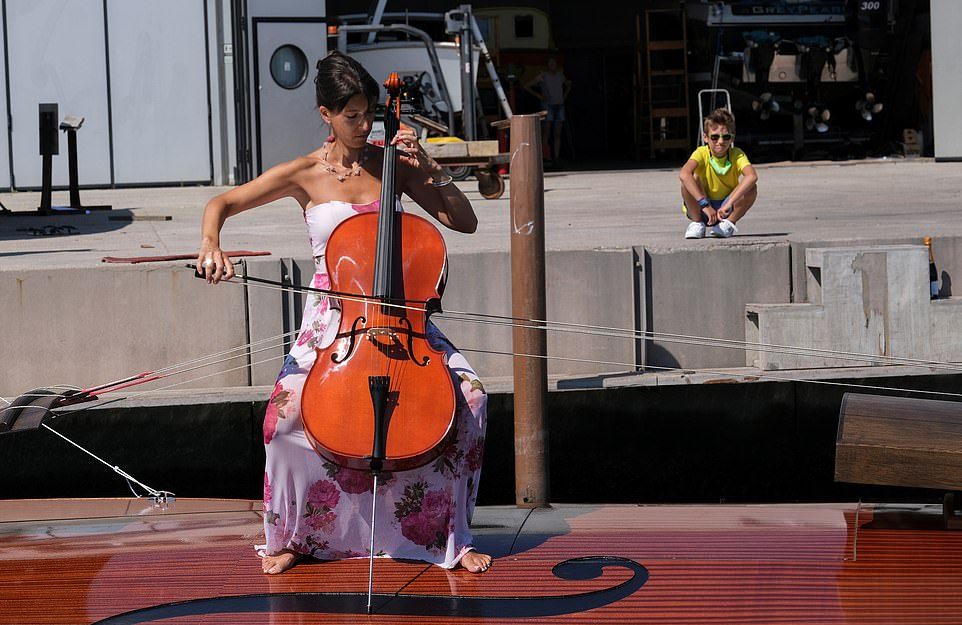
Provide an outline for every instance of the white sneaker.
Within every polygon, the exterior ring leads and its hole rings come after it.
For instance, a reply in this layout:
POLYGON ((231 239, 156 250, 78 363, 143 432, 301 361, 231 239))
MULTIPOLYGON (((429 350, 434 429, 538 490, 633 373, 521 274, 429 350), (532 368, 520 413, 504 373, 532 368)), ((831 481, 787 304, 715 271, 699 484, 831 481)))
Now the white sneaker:
POLYGON ((691 221, 687 227, 685 235, 685 239, 699 239, 704 237, 706 232, 706 227, 704 223, 691 221))
POLYGON ((726 238, 730 237, 737 232, 737 228, 734 223, 726 219, 722 219, 715 225, 710 228, 707 234, 711 237, 726 238))

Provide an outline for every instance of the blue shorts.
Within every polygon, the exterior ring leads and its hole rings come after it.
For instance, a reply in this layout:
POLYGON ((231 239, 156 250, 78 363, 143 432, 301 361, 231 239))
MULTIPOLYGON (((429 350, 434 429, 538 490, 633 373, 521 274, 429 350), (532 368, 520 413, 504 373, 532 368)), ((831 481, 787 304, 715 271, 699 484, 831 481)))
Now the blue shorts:
POLYGON ((546 121, 550 123, 553 122, 565 122, 565 110, 563 104, 551 105, 549 104, 544 106, 547 113, 546 121))
MULTIPOLYGON (((712 208, 716 210, 720 209, 720 208, 727 198, 728 197, 721 199, 717 200, 709 199, 709 202, 712 208)), ((682 211, 686 218, 688 217, 688 213, 687 208, 683 202, 682 211)), ((704 215, 703 218, 704 221, 704 215)))

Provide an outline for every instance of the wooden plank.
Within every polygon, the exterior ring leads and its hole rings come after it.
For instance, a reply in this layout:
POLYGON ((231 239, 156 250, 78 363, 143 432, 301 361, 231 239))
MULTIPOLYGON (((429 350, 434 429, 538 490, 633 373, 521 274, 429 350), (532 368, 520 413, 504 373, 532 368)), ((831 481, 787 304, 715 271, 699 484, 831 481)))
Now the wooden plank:
POLYGON ((841 404, 836 446, 835 480, 855 483, 962 490, 962 403, 846 393, 841 404))
POLYGON ((926 400, 853 394, 846 394, 840 409, 839 432, 837 442, 860 444, 896 445, 901 447, 927 449, 940 449, 962 452, 962 403, 936 400, 926 400))
POLYGON ((245 612, 225 602, 209 602, 194 614, 189 604, 172 605, 170 616, 150 622, 177 623, 311 625, 374 623, 503 624, 524 622, 579 623, 788 623, 917 625, 958 622, 958 600, 962 593, 962 534, 913 528, 888 529, 876 522, 883 516, 874 505, 860 507, 857 561, 854 557, 855 504, 833 504, 822 506, 595 506, 593 511, 554 509, 559 531, 546 530, 550 523, 521 532, 521 547, 514 543, 519 527, 501 527, 478 531, 478 547, 504 544, 489 572, 476 576, 461 570, 445 571, 420 563, 379 559, 375 564, 374 592, 397 594, 401 600, 420 594, 427 613, 376 613, 325 611, 325 604, 336 605, 338 596, 319 597, 317 593, 363 593, 367 585, 367 561, 363 558, 330 562, 307 561, 278 576, 263 575, 251 545, 262 540, 260 517, 247 513, 167 515, 161 519, 130 518, 128 523, 70 521, 6 527, 0 538, 0 624, 87 623, 135 609, 194 599, 275 594, 279 606, 297 592, 301 609, 245 612), (554 574, 554 566, 565 559, 597 555, 620 556, 643 564, 649 576, 641 587, 623 597, 609 590, 629 577, 624 568, 606 567, 596 575, 564 578, 554 574), (595 609, 551 614, 535 619, 520 618, 515 604, 547 597, 549 602, 573 598, 585 604, 606 591, 595 609), (498 599, 487 602, 483 616, 471 616, 469 604, 483 597, 498 599), (453 609, 439 615, 437 605, 443 600, 453 609))
POLYGON ((499 152, 498 141, 494 140, 489 140, 485 141, 471 141, 444 143, 427 143, 423 144, 425 151, 434 158, 483 158, 496 156, 499 152))
POLYGON ((937 450, 911 449, 865 445, 840 444, 836 446, 836 462, 835 477, 836 481, 867 484, 954 490, 962 490, 962 453, 937 450))
POLYGON ((958 452, 962 451, 962 432, 957 424, 933 420, 912 420, 895 417, 880 417, 868 418, 855 415, 847 415, 845 423, 845 432, 843 442, 851 444, 884 446, 889 445, 905 448, 938 450, 958 452))
POLYGON ((660 41, 657 40, 648 42, 648 49, 653 51, 670 50, 683 50, 685 47, 685 42, 682 40, 668 40, 660 41))

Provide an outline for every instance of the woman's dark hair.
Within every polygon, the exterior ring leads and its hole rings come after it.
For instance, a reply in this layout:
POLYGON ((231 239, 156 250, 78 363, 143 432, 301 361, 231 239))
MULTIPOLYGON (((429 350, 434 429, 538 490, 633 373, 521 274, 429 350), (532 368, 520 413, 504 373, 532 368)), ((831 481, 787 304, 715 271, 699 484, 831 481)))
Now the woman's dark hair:
POLYGON ((318 107, 323 106, 336 113, 342 110, 351 98, 359 94, 365 95, 368 101, 369 111, 373 111, 380 93, 379 85, 364 68, 361 64, 354 59, 338 51, 334 51, 316 64, 317 72, 315 83, 316 102, 318 107))

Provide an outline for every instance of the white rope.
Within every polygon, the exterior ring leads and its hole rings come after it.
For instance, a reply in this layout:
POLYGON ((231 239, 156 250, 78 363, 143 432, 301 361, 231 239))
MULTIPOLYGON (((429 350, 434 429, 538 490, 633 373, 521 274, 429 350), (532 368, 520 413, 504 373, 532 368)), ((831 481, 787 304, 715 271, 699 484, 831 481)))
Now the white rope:
MULTIPOLYGON (((962 398, 962 393, 920 390, 830 381, 805 378, 797 378, 777 376, 752 372, 745 377, 792 382, 797 382, 873 390, 880 390, 962 398)), ((637 367, 634 363, 615 362, 542 355, 467 348, 455 348, 459 351, 475 353, 483 353, 495 355, 513 356, 551 360, 560 360, 598 364, 603 364, 632 367, 637 367)), ((727 376, 735 376, 740 375, 728 372, 706 369, 698 369, 693 372, 727 376)), ((694 371, 679 367, 670 367, 647 365, 646 368, 668 371, 694 371)))
MULTIPOLYGON (((153 496, 158 497, 162 496, 162 492, 152 488, 141 482, 123 470, 118 466, 112 465, 103 459, 46 424, 42 422, 41 426, 82 451, 99 462, 110 468, 114 472, 128 480, 128 488, 130 482, 138 484, 153 496)), ((135 496, 140 497, 135 491, 135 496)))
MULTIPOLYGON (((542 330, 551 332, 579 334, 636 340, 658 340, 664 342, 753 351, 811 357, 822 357, 868 363, 895 364, 956 372, 962 372, 962 365, 948 362, 817 348, 812 348, 692 335, 641 330, 546 320, 523 319, 507 316, 459 311, 441 311, 436 316, 449 320, 542 330)), ((249 286, 292 293, 312 293, 299 287, 280 287, 249 282, 245 283, 226 281, 237 286, 249 286)), ((423 308, 398 304, 383 303, 382 306, 405 310, 423 311, 423 308)), ((369 302, 369 298, 329 295, 333 299, 362 302, 369 302)))
MULTIPOLYGON (((198 365, 168 374, 162 377, 172 377, 232 360, 261 352, 284 347, 285 343, 281 342, 258 349, 246 351, 228 357, 198 365)), ((193 381, 207 378, 261 363, 251 363, 201 376, 193 378, 165 386, 134 393, 127 396, 128 399, 141 396, 145 393, 153 392, 170 388, 193 381)), ((35 405, 13 406, 10 401, 7 406, 0 410, 0 415, 9 410, 26 409, 39 409, 57 415, 62 416, 95 407, 96 406, 87 406, 81 409, 63 412, 53 412, 44 407, 35 405)), ((244 346, 244 348, 286 336, 292 332, 257 341, 244 346)), ((21 397, 49 397, 49 394, 37 393, 26 393, 21 397)), ((266 362, 287 356, 285 354, 262 362, 266 362)), ((47 388, 57 388, 65 385, 55 385, 47 388)), ((225 354, 235 350, 227 350, 219 354, 225 354)), ((196 359, 192 362, 197 362, 202 359, 196 359)))
MULTIPOLYGON (((822 357, 863 362, 871 362, 882 361, 888 364, 923 367, 933 369, 942 369, 954 372, 962 372, 962 366, 953 363, 891 356, 877 355, 826 349, 798 347, 716 338, 609 327, 548 321, 529 320, 525 323, 503 321, 494 316, 495 320, 453 316, 457 315, 474 315, 478 313, 465 313, 443 312, 438 316, 456 321, 504 326, 516 328, 541 330, 545 331, 641 340, 655 339, 666 342, 772 353, 778 353, 812 357, 822 357)), ((512 319, 507 316, 500 319, 512 319)))
MULTIPOLYGON (((139 495, 130 483, 134 483, 144 488, 147 493, 154 497, 166 499, 166 496, 175 494, 169 491, 160 491, 152 488, 141 482, 119 467, 109 463, 60 432, 52 428, 45 423, 41 423, 41 426, 100 462, 125 479, 129 488, 136 498, 143 497, 139 495)), ((183 381, 156 389, 152 389, 126 397, 125 399, 131 399, 138 396, 172 387, 192 381, 226 373, 239 369, 245 368, 249 365, 245 364, 238 367, 216 372, 190 380, 183 381)), ((251 364, 250 366, 261 364, 282 358, 286 358, 286 354, 282 356, 274 356, 251 364)), ((78 411, 72 411, 65 413, 54 413, 48 410, 55 416, 62 416, 78 411)), ((43 408, 38 406, 23 406, 27 408, 43 408)), ((273 348, 268 347, 258 351, 262 351, 273 348)), ((118 398, 110 401, 120 401, 118 398)), ((84 410, 91 408, 91 406, 83 409, 84 410)))
MULTIPOLYGON (((549 332, 568 333, 635 340, 655 340, 684 344, 797 355, 811 357, 828 357, 841 360, 899 365, 957 372, 962 372, 962 366, 945 362, 814 348, 808 348, 698 336, 565 322, 525 319, 496 315, 458 311, 439 312, 440 317, 455 321, 539 330, 549 332)), ((162 377, 177 376, 245 356, 287 346, 287 339, 299 331, 290 331, 189 360, 148 373, 162 377), (256 350, 250 348, 270 342, 274 343, 256 350)), ((862 388, 959 397, 956 393, 899 389, 888 387, 781 377, 767 374, 753 373, 753 377, 764 379, 796 381, 862 388)), ((188 382, 204 379, 286 357, 282 355, 235 367, 129 395, 129 399, 182 385, 188 382)), ((639 364, 545 355, 516 354, 523 357, 619 366, 635 370, 639 364)), ((242 283, 228 280, 228 284, 286 292, 309 293, 313 291, 300 287, 282 287, 251 282, 242 283)), ((329 294, 329 298, 369 304, 371 298, 329 294)), ((380 302, 376 302, 379 306, 424 312, 422 307, 380 302)), ((12 406, 10 401, 0 398, 7 406, 0 411, 31 408, 47 410, 39 406, 12 406)), ((471 352, 509 355, 513 353, 490 350, 464 349, 471 352)), ((684 371, 679 367, 661 367, 649 365, 645 368, 669 371, 684 371)), ((51 385, 50 389, 82 390, 73 385, 51 385)), ((108 393, 109 387, 129 379, 125 378, 117 382, 102 385, 108 393)), ((726 375, 730 374, 701 369, 698 371, 726 375)), ((52 413, 63 416, 80 410, 52 413)), ((44 396, 29 393, 23 397, 44 396)))

